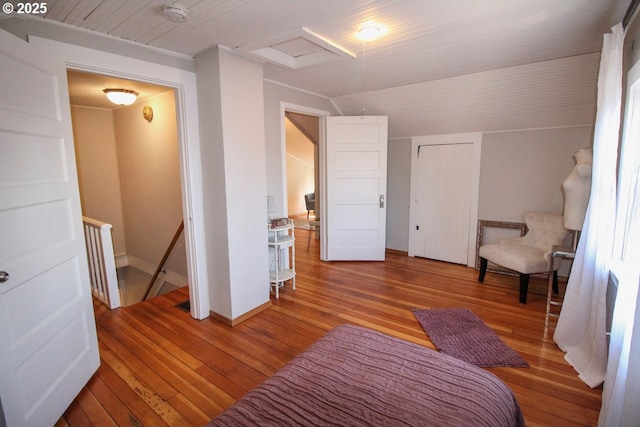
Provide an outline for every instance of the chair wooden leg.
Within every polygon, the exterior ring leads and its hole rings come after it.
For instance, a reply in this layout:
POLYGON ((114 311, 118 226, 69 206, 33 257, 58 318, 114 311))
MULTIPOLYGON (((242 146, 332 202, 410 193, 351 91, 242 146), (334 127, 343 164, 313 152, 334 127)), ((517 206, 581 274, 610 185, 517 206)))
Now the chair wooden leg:
POLYGON ((520 294, 519 299, 521 304, 526 304, 528 290, 529 278, 529 274, 523 274, 521 273, 519 277, 520 277, 520 294))
POLYGON ((478 282, 482 283, 484 280, 487 268, 488 263, 487 259, 483 258, 480 258, 480 270, 478 280, 478 282))
POLYGON ((555 270, 553 272, 553 292, 554 294, 558 294, 559 293, 558 278, 558 272, 559 271, 555 270))

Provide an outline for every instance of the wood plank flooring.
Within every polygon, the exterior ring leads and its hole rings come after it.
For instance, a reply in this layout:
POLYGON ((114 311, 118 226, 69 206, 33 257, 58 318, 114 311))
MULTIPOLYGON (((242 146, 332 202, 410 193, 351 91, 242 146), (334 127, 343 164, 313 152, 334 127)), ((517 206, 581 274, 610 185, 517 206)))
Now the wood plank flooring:
POLYGON ((488 273, 484 284, 477 283, 477 270, 462 266, 416 258, 390 251, 385 262, 320 262, 317 241, 312 238, 310 251, 306 251, 307 231, 297 230, 297 273, 296 292, 287 284, 269 309, 232 328, 212 319, 196 320, 175 306, 189 298, 185 287, 149 301, 111 311, 96 302, 95 309, 102 363, 98 371, 56 425, 73 427, 90 426, 201 426, 220 413, 332 328, 343 323, 358 324, 429 347, 433 346, 412 314, 412 308, 468 307, 475 313, 530 364, 530 368, 488 368, 510 386, 518 398, 528 426, 596 426, 601 400, 601 388, 591 389, 581 382, 551 338, 554 330, 545 331, 546 280, 532 279, 527 305, 518 304, 517 277, 488 273))

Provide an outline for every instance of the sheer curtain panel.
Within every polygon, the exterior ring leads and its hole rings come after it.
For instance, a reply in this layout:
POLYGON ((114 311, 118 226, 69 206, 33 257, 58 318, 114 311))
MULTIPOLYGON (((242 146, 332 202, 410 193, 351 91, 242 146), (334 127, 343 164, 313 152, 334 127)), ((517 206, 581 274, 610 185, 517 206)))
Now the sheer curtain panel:
POLYGON ((628 72, 625 121, 620 158, 617 213, 613 260, 611 269, 618 282, 618 288, 612 322, 607 371, 604 384, 602 408, 600 412, 599 426, 637 426, 640 419, 640 406, 637 401, 640 393, 640 310, 638 289, 640 285, 640 208, 640 61, 628 72))
POLYGON ((591 195, 582 232, 568 284, 563 305, 553 339, 565 353, 565 358, 576 370, 583 381, 592 388, 602 383, 605 377, 607 362, 606 321, 606 292, 609 276, 613 242, 616 206, 616 169, 619 133, 622 87, 622 69, 624 30, 621 23, 612 28, 612 33, 604 35, 598 81, 597 110, 593 146, 593 169, 591 195))

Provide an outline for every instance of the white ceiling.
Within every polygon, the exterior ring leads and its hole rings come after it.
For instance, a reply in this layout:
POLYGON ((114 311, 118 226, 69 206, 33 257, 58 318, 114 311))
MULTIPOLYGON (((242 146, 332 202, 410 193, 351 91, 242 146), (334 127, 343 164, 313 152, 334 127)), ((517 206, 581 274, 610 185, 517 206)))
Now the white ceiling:
MULTIPOLYGON (((367 113, 390 114, 390 134, 398 137, 447 131, 437 125, 453 112, 465 107, 469 101, 459 89, 455 91, 455 102, 444 101, 441 109, 431 101, 431 111, 424 111, 421 106, 425 98, 450 97, 454 88, 482 85, 487 106, 498 102, 535 105, 528 101, 515 101, 515 95, 537 99, 539 74, 547 72, 551 79, 542 84, 548 90, 561 92, 556 103, 563 110, 579 109, 583 115, 573 121, 582 122, 593 112, 580 105, 580 95, 592 98, 603 34, 623 18, 630 0, 227 0, 179 0, 188 10, 188 19, 180 25, 169 21, 162 16, 165 0, 49 0, 44 20, 54 21, 192 57, 212 46, 221 45, 245 53, 247 48, 304 28, 355 54, 356 58, 346 56, 329 64, 289 70, 266 62, 264 68, 264 78, 332 98, 344 114, 359 114, 365 105, 367 113), (371 19, 383 25, 389 30, 383 38, 364 44, 355 36, 359 27, 371 19), (432 123, 431 127, 402 123, 411 114, 432 123), (499 86, 500 79, 512 82, 507 91, 499 86), (558 67, 567 73, 561 78, 556 75, 558 67), (540 65, 553 60, 554 67, 540 65), (576 73, 578 65, 583 71, 576 73)), ((551 126, 559 111, 544 108, 550 120, 530 123, 532 127, 551 126)), ((500 129, 511 124, 486 125, 486 117, 475 117, 479 124, 474 130, 500 129)), ((533 114, 525 108, 522 114, 533 114)))

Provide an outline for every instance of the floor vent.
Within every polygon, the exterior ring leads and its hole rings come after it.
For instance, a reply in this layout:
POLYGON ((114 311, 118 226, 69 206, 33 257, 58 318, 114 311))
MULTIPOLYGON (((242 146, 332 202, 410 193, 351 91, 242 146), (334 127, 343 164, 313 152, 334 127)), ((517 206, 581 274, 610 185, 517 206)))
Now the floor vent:
POLYGON ((187 301, 177 304, 176 307, 186 312, 190 312, 190 302, 188 299, 187 301))

